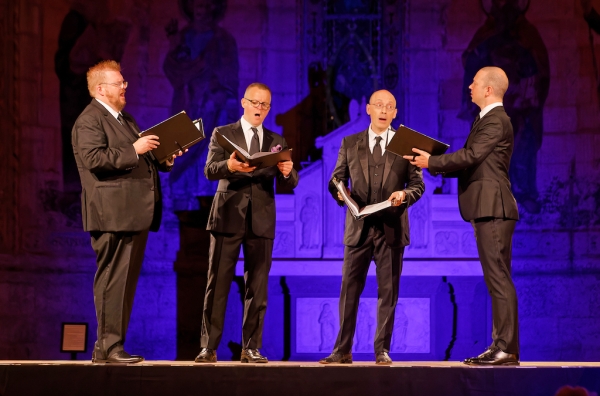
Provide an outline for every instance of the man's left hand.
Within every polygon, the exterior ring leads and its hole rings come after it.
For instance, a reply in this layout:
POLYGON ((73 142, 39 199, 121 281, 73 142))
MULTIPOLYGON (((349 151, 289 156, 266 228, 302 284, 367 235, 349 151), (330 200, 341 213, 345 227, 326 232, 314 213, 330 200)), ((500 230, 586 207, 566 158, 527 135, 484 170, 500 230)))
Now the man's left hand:
POLYGON ((388 199, 388 201, 391 201, 391 205, 394 206, 400 206, 405 199, 406 195, 405 191, 396 191, 392 193, 388 199))
MULTIPOLYGON (((166 160, 166 165, 170 167, 174 165, 175 158, 176 158, 183 155, 183 153, 184 152, 180 151, 178 153, 173 155, 171 158, 166 160)), ((188 149, 186 149, 185 152, 188 152, 188 149)))
POLYGON ((293 162, 291 161, 285 161, 281 162, 278 162, 277 165, 278 168, 283 175, 283 176, 287 178, 290 174, 291 171, 293 167, 293 162))
POLYGON ((414 148, 411 150, 416 153, 414 156, 406 155, 402 157, 407 160, 411 163, 411 164, 420 168, 428 168, 428 162, 429 158, 431 155, 425 151, 414 148))

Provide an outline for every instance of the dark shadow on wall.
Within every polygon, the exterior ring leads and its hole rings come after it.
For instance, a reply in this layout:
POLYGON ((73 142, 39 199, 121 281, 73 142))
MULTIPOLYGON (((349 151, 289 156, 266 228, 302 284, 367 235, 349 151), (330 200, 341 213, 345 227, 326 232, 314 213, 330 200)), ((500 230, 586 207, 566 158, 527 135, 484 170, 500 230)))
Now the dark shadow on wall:
POLYGON ((462 106, 458 117, 471 122, 479 112, 479 108, 471 102, 469 87, 477 71, 486 66, 496 66, 502 68, 506 73, 510 82, 510 86, 504 97, 504 105, 513 125, 515 140, 515 146, 511 164, 510 177, 514 194, 521 207, 531 213, 540 213, 539 193, 536 186, 537 170, 537 153, 541 147, 543 136, 543 109, 548 94, 550 82, 550 73, 547 49, 536 27, 527 20, 525 16, 529 0, 482 0, 482 6, 488 17, 483 26, 479 28, 462 57, 465 70, 462 93, 462 106))

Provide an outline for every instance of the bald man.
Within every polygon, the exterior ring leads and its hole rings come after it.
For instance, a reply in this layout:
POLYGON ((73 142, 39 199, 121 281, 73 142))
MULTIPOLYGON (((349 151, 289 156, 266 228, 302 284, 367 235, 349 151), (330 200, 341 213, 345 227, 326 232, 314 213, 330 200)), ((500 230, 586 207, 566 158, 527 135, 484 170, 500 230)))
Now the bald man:
POLYGON ((503 107, 502 100, 509 83, 505 71, 496 67, 485 67, 477 72, 470 87, 472 101, 482 109, 474 122, 464 147, 454 153, 434 156, 417 149, 412 150, 420 156, 403 156, 419 168, 429 168, 431 173, 458 178, 458 197, 461 216, 473 226, 477 243, 477 247, 485 281, 492 300, 492 313, 493 319, 492 344, 479 356, 466 359, 464 363, 470 365, 519 365, 519 350, 517 296, 511 275, 512 238, 519 215, 516 201, 512 193, 508 173, 514 142, 511 122, 503 107))
POLYGON ((395 97, 389 92, 383 90, 374 92, 365 108, 372 121, 368 129, 344 138, 339 151, 338 158, 329 186, 329 190, 338 204, 343 207, 344 203, 333 182, 334 178, 343 182, 346 187, 351 180, 352 189, 347 192, 362 207, 387 200, 391 202, 391 206, 357 221, 348 210, 346 216, 344 242, 345 246, 339 307, 340 313, 340 329, 332 354, 318 362, 323 364, 338 363, 352 363, 352 343, 356 327, 359 299, 364 287, 371 259, 375 262, 378 287, 378 303, 377 326, 374 343, 375 360, 377 364, 387 365, 393 363, 389 356, 404 249, 409 244, 408 207, 420 199, 424 190, 422 171, 403 158, 387 151, 386 146, 396 132, 390 126, 397 113, 395 97))

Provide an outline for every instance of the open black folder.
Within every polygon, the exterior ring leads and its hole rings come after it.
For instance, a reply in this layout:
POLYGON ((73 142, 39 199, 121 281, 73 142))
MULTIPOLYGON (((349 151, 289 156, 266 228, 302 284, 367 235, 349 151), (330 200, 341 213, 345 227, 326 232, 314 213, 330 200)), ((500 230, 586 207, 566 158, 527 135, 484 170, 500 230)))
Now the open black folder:
POLYGON ((437 155, 444 154, 449 147, 449 145, 413 130, 401 124, 394 136, 389 142, 386 149, 393 153, 401 156, 405 155, 418 156, 411 148, 416 148, 425 151, 433 155, 437 155))
MULTIPOLYGON (((373 213, 377 212, 386 208, 391 207, 393 201, 386 200, 376 204, 368 205, 360 209, 358 205, 354 200, 347 192, 346 187, 341 181, 336 178, 332 180, 338 190, 351 213, 353 217, 357 220, 361 219, 373 213)), ((401 202, 405 204, 405 201, 401 202)))
POLYGON ((284 149, 280 151, 272 152, 258 152, 252 155, 242 148, 234 143, 217 131, 215 132, 217 141, 225 150, 231 153, 235 152, 238 160, 247 164, 252 167, 256 166, 256 170, 273 166, 282 161, 291 161, 291 149, 284 149))
POLYGON ((204 139, 205 135, 201 118, 193 121, 192 121, 186 113, 183 111, 175 115, 148 129, 140 133, 141 137, 149 135, 155 135, 159 137, 160 145, 152 151, 157 160, 162 163, 180 151, 184 152, 188 148, 204 139))

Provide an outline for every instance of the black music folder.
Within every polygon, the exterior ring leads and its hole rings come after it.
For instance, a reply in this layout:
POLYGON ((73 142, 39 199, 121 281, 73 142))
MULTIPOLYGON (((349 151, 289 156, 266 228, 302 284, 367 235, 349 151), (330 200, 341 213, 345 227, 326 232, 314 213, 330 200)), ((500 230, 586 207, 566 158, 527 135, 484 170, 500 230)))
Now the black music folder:
POLYGON ((251 155, 244 149, 237 145, 217 131, 215 132, 217 141, 225 150, 231 153, 235 152, 237 159, 241 162, 247 163, 251 167, 256 167, 256 170, 276 165, 278 162, 291 161, 291 149, 284 149, 279 151, 269 152, 258 152, 252 155, 251 155))
POLYGON ((433 155, 440 155, 445 153, 449 147, 449 145, 413 130, 401 124, 394 136, 389 142, 386 149, 395 154, 401 156, 405 155, 418 156, 411 148, 416 148, 425 151, 433 155))
POLYGON ((185 150, 205 138, 202 119, 192 121, 186 113, 183 111, 175 115, 148 129, 140 133, 140 137, 151 135, 155 135, 159 137, 160 145, 151 151, 157 160, 162 163, 180 151, 185 152, 185 150))

